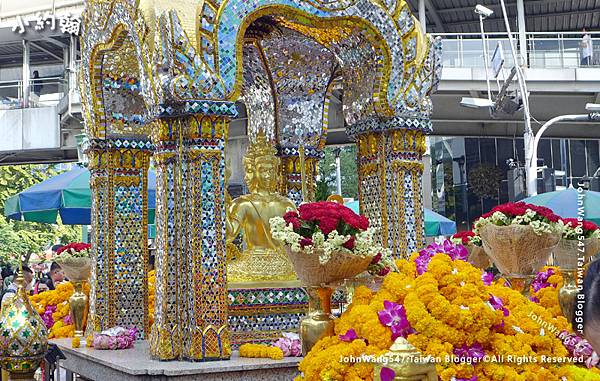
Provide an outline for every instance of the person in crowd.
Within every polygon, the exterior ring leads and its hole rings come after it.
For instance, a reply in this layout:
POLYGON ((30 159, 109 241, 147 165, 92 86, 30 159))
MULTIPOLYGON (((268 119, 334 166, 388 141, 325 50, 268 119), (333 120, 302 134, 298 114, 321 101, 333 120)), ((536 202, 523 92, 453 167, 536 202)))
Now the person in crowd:
MULTIPOLYGON (((1 305, 3 306, 15 295, 19 285, 15 281, 17 276, 15 276, 11 283, 6 289, 2 297, 1 305)), ((32 270, 27 266, 23 266, 23 276, 25 280, 26 287, 26 291, 30 293, 33 288, 33 284, 34 275, 32 270)))
MULTIPOLYGON (((584 336, 590 343, 596 352, 600 354, 600 259, 596 259, 588 268, 583 285, 583 298, 585 302, 583 303, 583 318, 584 336)), ((576 308, 573 326, 576 327, 578 318, 576 308)), ((579 298, 582 295, 578 295, 578 301, 582 301, 579 298)))
POLYGON ((64 272, 59 264, 53 261, 50 267, 49 276, 45 283, 47 286, 49 290, 54 290, 57 284, 61 283, 61 282, 65 281, 65 276, 64 272))
POLYGON ((39 72, 37 70, 33 72, 32 77, 32 83, 33 93, 37 95, 39 97, 41 94, 42 86, 41 80, 39 76, 39 72))
POLYGON ((7 267, 3 267, 1 272, 3 281, 2 288, 3 293, 4 291, 12 281, 13 276, 14 274, 12 270, 9 266, 5 266, 7 267))
POLYGON ((52 255, 52 257, 55 257, 57 252, 65 245, 60 244, 56 244, 51 247, 52 255))
POLYGON ((580 43, 581 53, 581 66, 588 66, 592 65, 593 57, 593 42, 589 33, 588 33, 584 27, 583 32, 582 30, 583 36, 580 43))

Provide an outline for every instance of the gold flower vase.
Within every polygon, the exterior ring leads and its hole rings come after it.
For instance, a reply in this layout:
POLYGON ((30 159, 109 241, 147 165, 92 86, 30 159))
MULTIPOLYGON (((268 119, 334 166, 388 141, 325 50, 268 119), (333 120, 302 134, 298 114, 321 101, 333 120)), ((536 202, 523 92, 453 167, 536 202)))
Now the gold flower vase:
POLYGON ((504 275, 503 278, 507 280, 510 286, 513 290, 521 292, 522 295, 526 297, 530 297, 530 288, 533 281, 535 277, 534 275, 517 275, 511 274, 509 275, 504 275))
POLYGON ((84 326, 87 316, 87 303, 88 299, 86 294, 83 291, 83 284, 89 279, 91 271, 91 259, 88 257, 84 257, 80 258, 71 258, 58 263, 64 271, 66 276, 72 283, 74 287, 74 291, 72 295, 69 299, 71 316, 75 327, 74 337, 83 338, 85 335, 84 326))
POLYGON ((554 256, 555 264, 559 266, 563 277, 563 285, 559 291, 559 302, 563 315, 571 322, 574 316, 574 308, 578 292, 576 280, 576 273, 579 266, 583 267, 600 249, 600 241, 596 238, 589 238, 582 241, 576 240, 570 240, 562 239, 554 251, 554 256))
POLYGON ((84 338, 84 326, 87 316, 87 297, 83 290, 84 281, 73 281, 74 291, 72 295, 69 299, 71 316, 75 327, 74 333, 75 337, 84 338))
POLYGON ((558 296, 560 306, 563 314, 569 322, 573 322, 575 300, 576 300, 578 292, 578 288, 576 284, 575 277, 576 270, 566 269, 560 269, 563 277, 563 285, 559 291, 558 296))
POLYGON ((333 292, 332 288, 328 287, 312 286, 305 287, 309 297, 309 311, 306 317, 301 320, 300 327, 300 333, 302 348, 302 353, 305 357, 311 349, 320 339, 334 334, 334 322, 331 313, 331 296, 333 292))

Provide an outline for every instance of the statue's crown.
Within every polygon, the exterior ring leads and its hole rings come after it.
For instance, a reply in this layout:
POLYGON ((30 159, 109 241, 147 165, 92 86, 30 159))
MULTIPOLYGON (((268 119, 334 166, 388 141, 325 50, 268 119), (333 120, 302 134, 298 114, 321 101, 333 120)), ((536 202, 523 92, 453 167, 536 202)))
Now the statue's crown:
POLYGON ((277 152, 276 148, 271 144, 269 142, 264 132, 260 131, 256 136, 253 142, 249 146, 245 156, 245 159, 253 161, 261 157, 270 156, 275 157, 277 152))

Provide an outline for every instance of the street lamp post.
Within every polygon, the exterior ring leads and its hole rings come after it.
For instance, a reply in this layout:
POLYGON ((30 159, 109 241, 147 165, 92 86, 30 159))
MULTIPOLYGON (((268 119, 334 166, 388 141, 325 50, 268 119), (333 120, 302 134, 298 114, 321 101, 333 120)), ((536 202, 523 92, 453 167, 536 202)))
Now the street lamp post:
MULTIPOLYGON (((535 135, 533 145, 532 160, 531 168, 534 172, 537 179, 537 158, 538 146, 542 136, 546 131, 550 127, 554 124, 559 122, 568 121, 600 121, 600 115, 596 112, 591 112, 590 114, 586 114, 564 115, 553 118, 545 123, 538 131, 535 135)), ((585 106, 587 107, 588 111, 592 111, 600 109, 600 105, 593 104, 589 104, 585 106)), ((529 188, 528 191, 528 195, 532 196, 537 194, 537 185, 534 193, 529 195, 529 188)))
MULTIPOLYGON (((491 102, 491 89, 489 77, 488 60, 488 49, 486 36, 484 31, 484 27, 483 20, 488 17, 489 13, 484 12, 477 7, 475 10, 479 17, 480 26, 483 49, 484 59, 483 59, 485 67, 486 76, 486 80, 488 100, 491 102)), ((493 13, 490 9, 489 11, 493 13)))
POLYGON ((508 18, 504 0, 500 0, 501 5, 506 28, 507 30, 511 53, 513 58, 519 85, 519 89, 523 101, 524 121, 525 125, 524 132, 524 148, 525 160, 527 191, 528 197, 537 194, 537 163, 532 162, 538 159, 533 156, 534 144, 534 135, 531 126, 531 119, 528 98, 528 93, 523 73, 519 63, 515 49, 513 38, 508 18))

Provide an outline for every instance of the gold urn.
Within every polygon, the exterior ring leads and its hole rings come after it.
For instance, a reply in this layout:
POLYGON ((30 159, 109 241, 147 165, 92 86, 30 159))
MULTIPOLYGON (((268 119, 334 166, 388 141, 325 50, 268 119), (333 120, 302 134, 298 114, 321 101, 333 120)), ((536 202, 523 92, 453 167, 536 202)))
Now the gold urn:
POLYGON ((43 321, 39 315, 33 308, 25 291, 24 280, 21 271, 17 277, 18 290, 13 298, 3 306, 0 318, 0 366, 14 376, 19 375, 23 376, 32 375, 39 366, 47 351, 48 345, 48 331, 43 321))
POLYGON ((403 337, 398 337, 388 352, 377 359, 374 368, 374 381, 381 381, 382 372, 387 372, 392 373, 395 381, 407 380, 416 381, 438 381, 435 364, 430 356, 425 356, 421 353, 403 337))

